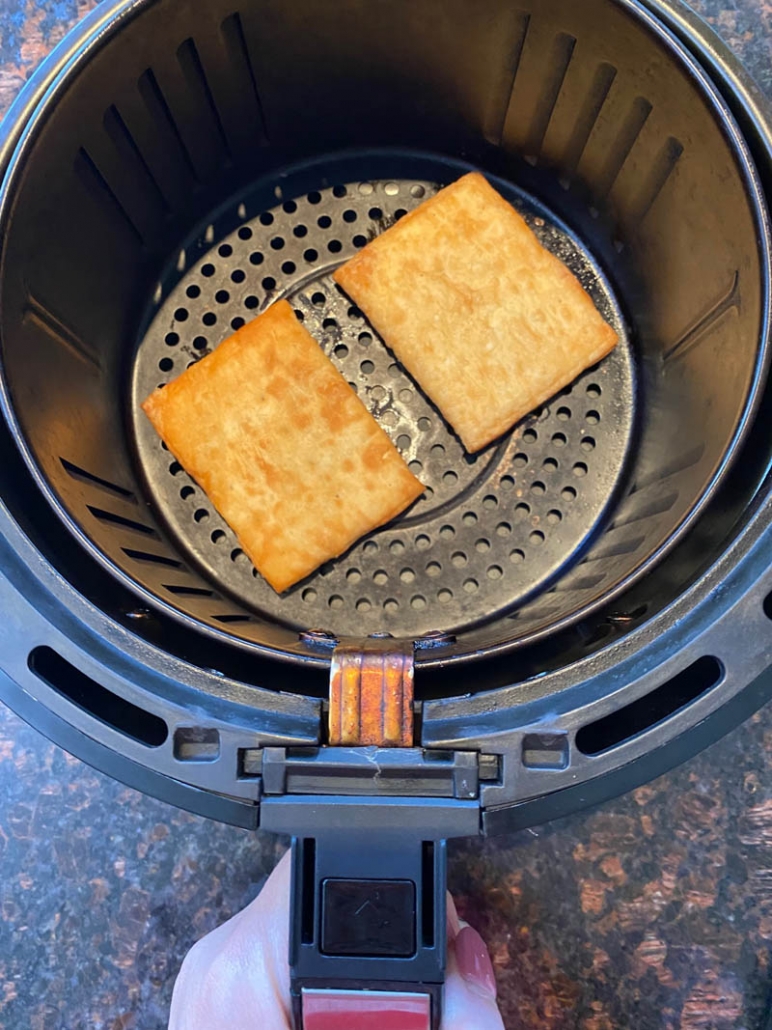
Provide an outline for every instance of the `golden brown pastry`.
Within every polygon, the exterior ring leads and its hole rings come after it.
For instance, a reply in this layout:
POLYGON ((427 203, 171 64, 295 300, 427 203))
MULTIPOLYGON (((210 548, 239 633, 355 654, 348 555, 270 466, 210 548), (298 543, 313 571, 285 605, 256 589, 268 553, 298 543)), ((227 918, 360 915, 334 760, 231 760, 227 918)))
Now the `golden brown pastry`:
POLYGON ((618 339, 571 272, 553 255, 542 247, 523 219, 480 173, 469 173, 428 200, 374 240, 333 274, 335 279, 363 311, 387 344, 453 427, 470 453, 481 449, 611 351, 618 339))
POLYGON ((259 571, 279 593, 299 581, 327 560, 342 553, 361 536, 396 516, 422 493, 423 486, 408 469, 395 447, 318 345, 298 321, 289 302, 279 301, 164 388, 154 391, 142 407, 171 452, 198 483, 236 534, 243 549, 259 571))

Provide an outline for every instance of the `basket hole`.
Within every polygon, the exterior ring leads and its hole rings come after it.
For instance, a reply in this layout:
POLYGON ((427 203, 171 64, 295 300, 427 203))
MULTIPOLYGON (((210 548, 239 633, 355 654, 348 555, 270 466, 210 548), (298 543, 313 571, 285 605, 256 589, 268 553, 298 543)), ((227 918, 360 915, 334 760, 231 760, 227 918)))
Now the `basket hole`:
POLYGON ((319 256, 317 251, 313 248, 309 248, 305 250, 303 255, 304 259, 308 263, 313 263, 317 261, 319 256))
POLYGON ((399 450, 406 450, 410 447, 411 441, 410 435, 402 434, 396 438, 396 445, 399 450))
POLYGON ((512 527, 510 523, 506 522, 500 522, 496 528, 496 532, 499 537, 506 537, 510 535, 512 531, 512 527))
POLYGON ((364 598, 360 598, 356 603, 356 610, 360 613, 365 613, 369 612, 372 608, 372 604, 368 599, 364 598))
POLYGON ((368 196, 372 194, 374 190, 373 185, 369 182, 364 181, 359 184, 358 189, 359 193, 364 196, 368 196))
POLYGON ((230 325, 232 330, 237 331, 242 328, 245 324, 244 318, 237 316, 232 319, 230 325))
POLYGON ((340 240, 335 239, 328 241, 327 247, 328 251, 335 254, 340 253, 342 249, 342 244, 340 240))
POLYGON ((516 517, 520 519, 526 519, 530 514, 531 510, 530 505, 524 502, 520 502, 515 507, 514 512, 516 517))
POLYGON ((536 769, 554 769, 558 770, 567 768, 569 761, 569 745, 567 736, 563 734, 528 734, 523 738, 522 751, 522 762, 525 767, 536 769))
POLYGON ((529 538, 530 543, 534 546, 539 546, 544 543, 545 537, 543 532, 535 530, 530 533, 529 538))
POLYGON ((332 223, 332 219, 327 215, 321 215, 317 220, 318 227, 322 229, 326 229, 330 227, 332 223))
POLYGON ((368 211, 369 218, 373 220, 378 221, 383 219, 383 212, 381 208, 374 206, 368 211))
POLYGON ((307 227, 303 224, 297 224, 293 229, 293 235, 299 239, 303 238, 307 235, 308 231, 307 227))
POLYGON ((509 559, 514 564, 519 564, 525 560, 525 553, 520 549, 515 549, 510 552, 509 559))
POLYGON ((473 512, 467 512, 462 516, 462 520, 465 525, 475 525, 478 521, 477 515, 473 512))
POLYGON ((453 526, 446 524, 441 527, 439 531, 440 538, 448 540, 451 539, 455 536, 455 530, 453 526))
POLYGON ((514 456, 512 462, 513 466, 517 468, 523 468, 527 466, 529 460, 527 455, 524 453, 519 453, 514 456))
POLYGON ((342 608, 344 604, 343 598, 340 595, 334 594, 329 597, 328 602, 329 607, 334 610, 338 610, 342 608))
POLYGON ((464 581, 463 587, 466 593, 472 594, 476 592, 479 588, 479 584, 477 580, 473 578, 470 578, 464 581))
POLYGON ((28 666, 30 671, 63 697, 104 724, 148 747, 159 747, 167 740, 168 728, 163 719, 148 710, 139 707, 110 691, 81 671, 48 646, 39 646, 28 655, 28 666))
POLYGON ((399 555, 405 552, 405 544, 400 540, 394 540, 389 544, 389 549, 392 554, 399 555))
POLYGON ((217 543, 222 541, 226 538, 226 534, 222 529, 217 529, 211 533, 211 538, 212 542, 217 543))
POLYGON ((353 246, 359 249, 365 246, 367 242, 367 238, 361 234, 357 234, 352 238, 352 242, 353 246))
POLYGON ((174 315, 174 320, 180 322, 184 322, 189 318, 189 313, 187 309, 181 307, 175 310, 174 315))
POLYGON ((399 608, 399 601, 394 598, 389 598, 384 601, 384 607, 385 611, 390 612, 396 612, 399 608))
POLYGON ((260 223, 264 226, 270 226, 274 221, 274 216, 269 212, 264 212, 260 214, 259 219, 260 223))
POLYGON ((343 220, 349 224, 355 222, 357 219, 357 213, 352 209, 348 209, 343 212, 343 220))
POLYGON ((417 424, 420 431, 423 432, 428 432, 432 428, 432 424, 431 420, 427 417, 420 417, 417 424))
POLYGON ((403 568, 400 573, 400 580, 404 583, 408 584, 414 582, 415 578, 415 571, 411 568, 403 568))
POLYGON ((201 290, 199 286, 195 284, 190 284, 187 288, 185 292, 187 297, 191 299, 195 299, 199 297, 201 293, 201 290))
POLYGON ((174 363, 172 359, 167 357, 164 357, 159 361, 158 366, 161 371, 166 372, 170 371, 174 368, 174 363))
POLYGON ((431 544, 431 540, 429 536, 425 534, 421 534, 416 537, 416 545, 417 549, 421 550, 425 550, 429 548, 431 544))
POLYGON ((490 494, 484 497, 482 503, 484 508, 491 510, 497 507, 499 502, 495 495, 490 494))
POLYGON ((419 460, 413 460, 409 462, 408 466, 411 472, 416 476, 421 473, 423 469, 423 463, 419 460))
POLYGON ((587 411, 585 418, 586 422, 591 425, 597 425, 600 421, 600 413, 594 410, 587 411))
POLYGON ((586 391, 587 396, 591 398, 597 398, 601 396, 602 390, 600 386, 596 383, 592 383, 587 386, 586 391))
POLYGON ((249 295, 245 298, 244 303, 245 307, 250 310, 255 310, 259 305, 259 300, 257 296, 253 295, 249 295))
POLYGON ((249 226, 242 226, 238 231, 238 237, 243 241, 247 241, 252 238, 253 233, 252 230, 249 226))
POLYGON ((488 578, 492 580, 496 580, 501 579, 503 575, 503 571, 501 567, 497 565, 493 565, 487 568, 487 574, 488 578))
POLYGON ((317 191, 311 191, 307 196, 307 201, 313 205, 317 205, 321 202, 322 198, 321 194, 317 191))
POLYGON ((375 553, 379 550, 379 546, 376 540, 367 540, 363 545, 363 552, 367 554, 375 553))
POLYGON ((311 299, 312 304, 316 307, 325 307, 327 299, 325 294, 320 291, 317 291, 312 294, 311 299))
POLYGON ((233 251, 232 246, 226 243, 224 243, 219 246, 218 251, 219 255, 224 258, 228 258, 232 255, 233 251))
POLYGON ((270 292, 276 288, 276 281, 273 277, 269 276, 262 279, 262 286, 265 291, 270 292))
POLYGON ((583 754, 591 756, 598 755, 609 750, 663 722, 717 685, 724 678, 724 668, 718 658, 705 655, 649 693, 618 710, 579 729, 576 735, 576 745, 583 754))
POLYGON ((421 595, 416 595, 411 598, 411 607, 416 610, 421 610, 425 609, 427 605, 426 598, 421 595))
POLYGON ((561 406, 557 411, 556 416, 558 420, 563 421, 568 421, 571 419, 572 415, 571 409, 565 406, 561 406))
MULTIPOLYGON (((365 375, 369 375, 373 373, 375 369, 374 363, 370 360, 366 360, 361 362, 360 367, 361 372, 365 375)), ((409 437, 407 437, 408 442, 407 446, 409 446, 409 437)))
POLYGON ((538 439, 538 434, 536 430, 532 428, 529 428, 524 431, 522 438, 524 442, 529 443, 535 443, 538 439))
POLYGON ((557 447, 564 447, 567 442, 567 437, 562 433, 555 433, 552 437, 552 443, 557 447))
POLYGON ((445 447, 441 444, 434 444, 431 449, 431 455, 435 458, 442 458, 445 454, 445 447))
POLYGON ((451 486, 455 485, 458 481, 458 476, 455 471, 451 470, 447 470, 443 475, 443 481, 447 486, 451 486))
POLYGON ((230 279, 236 284, 240 284, 244 282, 246 278, 246 273, 241 269, 234 269, 231 274, 230 279))
POLYGON ((292 275, 296 270, 296 266, 294 262, 290 261, 283 262, 281 267, 283 274, 288 275, 292 275))
POLYGON ((237 563, 242 559, 246 559, 246 556, 244 552, 241 548, 236 548, 231 551, 230 558, 232 562, 237 563))
POLYGON ((213 312, 206 312, 202 317, 202 321, 205 326, 210 327, 214 326, 217 321, 217 315, 213 312))
POLYGON ((200 508, 195 511, 194 516, 195 522, 200 523, 206 520, 210 517, 209 510, 202 508, 200 508))
POLYGON ((340 199, 347 196, 347 189, 344 185, 340 184, 336 184, 332 189, 333 196, 340 199))
POLYGON ((549 511, 547 515, 547 522, 553 525, 559 524, 562 520, 562 514, 558 509, 554 509, 549 511))
POLYGON ((271 248, 275 251, 279 251, 283 249, 285 245, 285 242, 283 238, 279 236, 277 236, 271 239, 270 244, 271 248))
POLYGON ((451 560, 454 567, 458 568, 465 567, 468 563, 468 559, 467 554, 461 551, 458 551, 453 553, 451 560))
POLYGON ((346 574, 346 578, 350 583, 355 584, 359 583, 362 579, 362 575, 359 569, 351 568, 346 574))
POLYGON ((323 329, 329 330, 330 329, 334 329, 338 327, 338 323, 336 319, 331 317, 323 319, 322 325, 323 329))
POLYGON ((312 603, 316 601, 318 595, 315 589, 310 587, 303 590, 302 595, 302 600, 307 603, 312 603))
POLYGON ((166 333, 165 340, 166 345, 171 346, 175 346, 179 344, 180 338, 178 334, 174 332, 166 333))
POLYGON ((256 251, 250 254, 249 260, 252 265, 257 266, 263 263, 264 258, 262 252, 256 251))
POLYGON ((567 486, 562 489, 561 494, 561 498, 567 501, 571 501, 575 499, 577 495, 576 489, 570 486, 567 486))
POLYGON ((500 486, 505 489, 512 489, 514 485, 515 481, 513 477, 509 475, 504 475, 500 481, 500 486))
POLYGON ((453 595, 452 591, 446 588, 442 588, 444 589, 439 590, 437 596, 439 602, 443 604, 447 604, 453 599, 453 595))
POLYGON ((348 357, 349 351, 348 347, 344 344, 339 344, 335 347, 333 352, 336 358, 340 360, 344 359, 348 357))
POLYGON ((438 562, 431 562, 427 564, 426 569, 427 573, 430 577, 435 578, 439 576, 442 571, 442 565, 438 562))
POLYGON ((540 481, 536 481, 531 484, 530 491, 536 496, 543 496, 546 492, 546 487, 544 483, 540 481))
POLYGON ((210 278, 214 275, 216 270, 214 265, 210 263, 205 263, 201 268, 201 273, 205 278, 210 278))
POLYGON ((373 575, 373 581, 378 585, 384 585, 388 580, 388 575, 386 571, 382 569, 378 569, 373 575))
POLYGON ((576 477, 580 478, 586 476, 588 471, 588 467, 584 462, 579 462, 573 465, 573 473, 576 477))
POLYGON ((591 437, 584 437, 581 441, 580 445, 582 450, 586 452, 590 452, 594 450, 596 446, 595 440, 591 437))
POLYGON ((392 181, 390 181, 385 184, 384 188, 384 192, 389 196, 396 196, 399 192, 399 183, 392 181))
POLYGON ((548 473, 552 473, 558 469, 558 462, 553 458, 548 457, 543 461, 542 466, 543 470, 548 473))
POLYGON ((475 546, 476 550, 481 553, 484 553, 490 550, 491 545, 489 540, 485 538, 481 538, 476 541, 475 546))
POLYGON ((411 187, 410 192, 413 197, 418 199, 422 198, 425 194, 425 187, 419 184, 415 184, 411 187))
POLYGON ((195 494, 195 489, 192 485, 187 485, 182 487, 180 491, 180 496, 184 501, 195 494))

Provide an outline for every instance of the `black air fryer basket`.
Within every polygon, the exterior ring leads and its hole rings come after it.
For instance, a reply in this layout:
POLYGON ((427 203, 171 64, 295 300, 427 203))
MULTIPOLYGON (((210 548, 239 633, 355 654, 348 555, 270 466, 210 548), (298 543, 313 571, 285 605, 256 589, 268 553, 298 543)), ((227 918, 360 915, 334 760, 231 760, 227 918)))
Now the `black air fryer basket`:
POLYGON ((755 89, 712 34, 677 0, 445 0, 340 0, 323 4, 300 0, 108 0, 82 22, 30 81, 3 125, 0 298, 0 696, 71 752, 135 786, 212 817, 296 836, 292 960, 298 1019, 304 991, 356 986, 432 997, 432 1024, 438 1021, 444 954, 444 839, 528 825, 629 788, 693 752, 755 709, 771 691, 760 675, 772 659, 769 388, 770 235, 765 186, 772 172, 769 126, 755 89), (232 532, 154 433, 138 404, 278 298, 287 298, 428 487, 419 504, 280 597, 256 574, 232 532), (610 356, 480 454, 470 456, 330 274, 393 221, 472 167, 481 170, 578 277, 621 339, 610 356), (326 746, 325 696, 337 646, 415 651, 416 747, 387 752, 326 746), (338 941, 326 915, 332 881, 369 882, 400 881, 408 899, 401 943, 383 951, 366 925, 338 941))

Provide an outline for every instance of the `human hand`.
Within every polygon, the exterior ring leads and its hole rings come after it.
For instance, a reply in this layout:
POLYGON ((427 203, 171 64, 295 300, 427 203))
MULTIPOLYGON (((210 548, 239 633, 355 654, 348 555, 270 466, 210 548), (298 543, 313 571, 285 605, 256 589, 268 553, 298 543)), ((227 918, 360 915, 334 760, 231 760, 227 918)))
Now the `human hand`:
MULTIPOLYGON (((184 959, 173 993, 169 1030, 291 1030, 292 1024, 290 1006, 290 984, 288 960, 290 861, 288 853, 279 863, 257 898, 244 910, 199 941, 184 959)), ((442 1030, 504 1030, 495 999, 495 981, 488 952, 477 931, 460 922, 451 898, 448 894, 448 929, 449 949, 442 1030)))

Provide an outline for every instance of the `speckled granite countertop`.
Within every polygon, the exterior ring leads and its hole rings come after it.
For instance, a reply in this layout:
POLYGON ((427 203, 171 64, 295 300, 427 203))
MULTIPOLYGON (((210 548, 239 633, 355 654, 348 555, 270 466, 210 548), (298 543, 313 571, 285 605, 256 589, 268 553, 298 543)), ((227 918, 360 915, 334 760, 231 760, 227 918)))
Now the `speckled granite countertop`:
MULTIPOLYGON (((507 1030, 626 1030, 762 1028, 772 982, 772 707, 768 709, 684 767, 601 809, 511 837, 452 847, 450 882, 464 912, 491 944, 507 1030)), ((273 839, 205 821, 138 794, 80 764, 0 707, 0 1027, 16 1030, 163 1030, 176 969, 192 942, 254 897, 283 847, 273 839)), ((0 0, 0 111, 4 111, 41 57, 96 0, 0 0)), ((713 23, 772 98, 772 4, 767 0, 693 0, 693 5, 713 23)))

